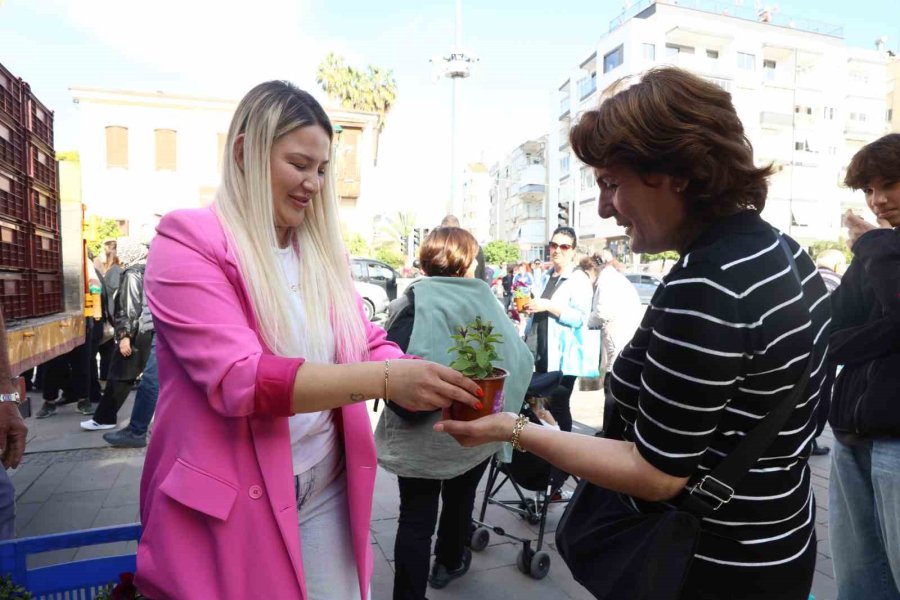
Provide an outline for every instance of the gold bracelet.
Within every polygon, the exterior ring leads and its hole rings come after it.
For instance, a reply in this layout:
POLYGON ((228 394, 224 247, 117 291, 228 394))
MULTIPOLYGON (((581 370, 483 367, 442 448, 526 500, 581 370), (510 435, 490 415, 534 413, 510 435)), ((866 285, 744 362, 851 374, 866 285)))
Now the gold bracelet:
POLYGON ((527 415, 519 415, 514 425, 511 439, 510 441, 514 449, 520 452, 525 452, 526 450, 520 445, 520 435, 529 421, 527 415))
POLYGON ((386 403, 389 399, 389 379, 390 363, 390 359, 385 360, 384 371, 384 396, 383 398, 386 403))

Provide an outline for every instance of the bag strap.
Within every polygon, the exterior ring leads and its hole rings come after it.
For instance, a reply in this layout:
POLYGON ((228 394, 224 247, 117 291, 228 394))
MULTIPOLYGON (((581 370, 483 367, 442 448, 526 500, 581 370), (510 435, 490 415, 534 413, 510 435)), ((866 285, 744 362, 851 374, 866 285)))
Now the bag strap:
MULTIPOLYGON (((743 478, 771 444, 785 424, 806 390, 814 360, 814 355, 811 349, 810 358, 802 375, 792 390, 757 426, 753 428, 729 455, 709 474, 701 478, 689 491, 679 507, 702 518, 708 516, 732 499, 735 489, 743 478)), ((780 245, 787 258, 794 276, 802 289, 802 284, 793 254, 783 236, 775 231, 780 245)))

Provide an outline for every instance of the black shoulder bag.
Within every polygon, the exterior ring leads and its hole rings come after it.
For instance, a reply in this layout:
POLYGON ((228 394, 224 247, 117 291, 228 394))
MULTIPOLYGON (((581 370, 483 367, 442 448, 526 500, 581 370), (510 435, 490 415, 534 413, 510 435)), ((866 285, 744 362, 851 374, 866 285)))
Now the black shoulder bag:
MULTIPOLYGON (((711 473, 700 478, 687 488, 688 493, 676 509, 661 508, 658 512, 640 513, 630 497, 581 480, 557 528, 556 539, 558 550, 577 581, 600 600, 678 600, 693 558, 700 533, 701 520, 731 500, 739 483, 773 441, 802 397, 810 377, 813 361, 812 355, 803 374, 793 389, 738 445, 711 473)), ((792 253, 780 234, 778 238, 799 283, 799 277, 792 253)))

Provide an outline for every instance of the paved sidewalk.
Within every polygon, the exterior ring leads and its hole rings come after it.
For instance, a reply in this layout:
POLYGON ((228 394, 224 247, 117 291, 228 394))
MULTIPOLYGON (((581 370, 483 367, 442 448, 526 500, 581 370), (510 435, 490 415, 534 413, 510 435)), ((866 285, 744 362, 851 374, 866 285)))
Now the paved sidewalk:
MULTIPOLYGON (((18 507, 17 528, 20 537, 135 522, 138 518, 138 489, 144 454, 143 450, 112 449, 102 439, 102 432, 83 432, 77 424, 85 417, 75 412, 74 405, 66 405, 51 418, 43 420, 28 418, 29 438, 26 456, 22 464, 11 476, 16 486, 18 507)), ((515 600, 588 599, 592 597, 574 581, 555 549, 553 534, 563 511, 563 506, 554 506, 548 514, 544 548, 551 556, 551 566, 547 578, 538 581, 520 573, 515 564, 521 544, 492 533, 488 549, 474 555, 470 572, 443 590, 428 590, 430 600, 452 599, 515 600)), ((379 469, 376 481, 372 526, 375 562, 372 586, 374 600, 388 600, 391 596, 393 572, 393 548, 396 532, 399 500, 395 476, 379 469)), ((819 557, 813 591, 817 600, 834 600, 835 593, 828 540, 827 520, 829 460, 828 456, 811 459, 814 489, 818 505, 817 518, 819 557)), ((573 416, 585 433, 591 433, 590 427, 598 427, 602 418, 602 393, 598 391, 575 391, 572 402, 573 416)), ((489 506, 486 521, 519 537, 536 541, 539 528, 495 506, 489 506)), ((40 556, 34 564, 48 564, 134 549, 134 544, 117 543, 85 549, 48 553, 40 556)), ((133 393, 120 412, 120 427, 127 423, 133 400, 133 393)), ((483 479, 475 505, 480 508, 485 483, 483 479)), ((513 498, 514 492, 507 486, 503 498, 513 498)), ((821 440, 827 445, 833 444, 829 433, 821 440)), ((39 406, 39 396, 33 395, 34 406, 39 406)), ((370 412, 374 425, 378 414, 370 412)))

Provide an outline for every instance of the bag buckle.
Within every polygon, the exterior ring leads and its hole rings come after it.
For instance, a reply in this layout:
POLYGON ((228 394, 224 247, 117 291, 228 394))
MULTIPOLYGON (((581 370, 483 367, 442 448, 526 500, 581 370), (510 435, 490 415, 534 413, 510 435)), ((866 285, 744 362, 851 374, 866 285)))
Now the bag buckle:
POLYGON ((732 500, 735 492, 733 488, 709 475, 705 475, 691 490, 691 496, 696 492, 714 500, 719 503, 712 510, 717 510, 732 500))

